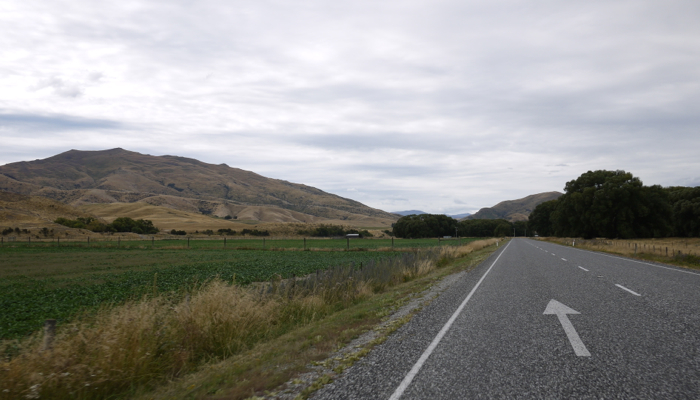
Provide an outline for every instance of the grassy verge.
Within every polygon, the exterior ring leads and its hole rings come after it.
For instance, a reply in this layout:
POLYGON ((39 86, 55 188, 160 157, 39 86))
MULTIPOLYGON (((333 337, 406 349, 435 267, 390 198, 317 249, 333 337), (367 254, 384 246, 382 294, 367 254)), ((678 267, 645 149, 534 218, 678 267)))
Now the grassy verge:
POLYGON ((575 247, 595 251, 599 251, 642 260, 664 263, 692 269, 700 269, 700 238, 675 238, 653 239, 620 240, 600 239, 586 240, 578 238, 540 238, 538 239, 573 247, 575 242, 575 247))
POLYGON ((242 287, 215 281, 203 286, 189 297, 172 298, 161 295, 104 310, 60 329, 48 351, 39 334, 15 344, 15 356, 0 364, 0 398, 128 398, 147 393, 149 398, 198 398, 209 395, 242 398, 273 388, 303 370, 309 361, 323 359, 334 349, 375 324, 406 295, 427 285, 439 276, 454 270, 444 266, 465 257, 491 243, 484 241, 460 247, 445 247, 408 254, 401 258, 379 260, 359 268, 341 267, 298 278, 242 287))

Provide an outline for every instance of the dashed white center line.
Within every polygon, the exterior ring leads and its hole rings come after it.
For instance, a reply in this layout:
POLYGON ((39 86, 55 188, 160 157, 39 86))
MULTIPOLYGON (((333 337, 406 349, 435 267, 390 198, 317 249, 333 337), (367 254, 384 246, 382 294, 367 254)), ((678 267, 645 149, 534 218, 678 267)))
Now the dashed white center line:
POLYGON ((564 261, 568 261, 566 259, 562 258, 560 258, 564 261))
POLYGON ((641 296, 641 294, 635 292, 630 289, 627 288, 619 284, 616 284, 614 285, 632 294, 637 296, 641 296))
POLYGON ((589 270, 580 266, 577 267, 586 272, 589 272, 589 270))

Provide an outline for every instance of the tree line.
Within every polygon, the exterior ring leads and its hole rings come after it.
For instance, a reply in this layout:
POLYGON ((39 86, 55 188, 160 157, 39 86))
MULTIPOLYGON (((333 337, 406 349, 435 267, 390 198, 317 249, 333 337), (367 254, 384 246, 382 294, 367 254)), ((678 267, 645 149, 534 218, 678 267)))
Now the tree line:
POLYGON ((503 219, 478 219, 459 221, 451 217, 439 214, 421 214, 417 215, 410 215, 402 217, 393 225, 393 232, 396 237, 403 238, 422 238, 451 236, 474 237, 493 237, 512 236, 514 233, 514 228, 516 236, 531 236, 526 221, 519 221, 513 223, 503 219))
POLYGON ((131 232, 139 234, 154 234, 159 232, 159 229, 154 226, 152 221, 140 219, 136 220, 126 217, 120 217, 115 219, 112 223, 106 224, 93 217, 79 217, 74 220, 61 217, 53 221, 58 224, 77 229, 86 229, 95 232, 131 232))
POLYGON ((700 237, 700 187, 662 187, 658 185, 645 186, 640 179, 627 172, 620 170, 614 171, 598 170, 585 172, 578 178, 566 183, 565 194, 555 200, 542 203, 535 208, 529 217, 529 227, 541 236, 576 237, 590 238, 599 237, 628 239, 632 238, 693 237, 700 237))

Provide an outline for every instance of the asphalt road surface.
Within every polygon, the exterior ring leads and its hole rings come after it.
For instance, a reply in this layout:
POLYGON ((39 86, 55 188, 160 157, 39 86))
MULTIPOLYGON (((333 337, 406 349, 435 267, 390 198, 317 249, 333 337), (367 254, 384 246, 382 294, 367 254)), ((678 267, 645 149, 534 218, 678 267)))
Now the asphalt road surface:
POLYGON ((368 355, 314 395, 314 399, 452 399, 503 398, 700 399, 700 272, 623 258, 527 239, 514 239, 434 301, 368 355))

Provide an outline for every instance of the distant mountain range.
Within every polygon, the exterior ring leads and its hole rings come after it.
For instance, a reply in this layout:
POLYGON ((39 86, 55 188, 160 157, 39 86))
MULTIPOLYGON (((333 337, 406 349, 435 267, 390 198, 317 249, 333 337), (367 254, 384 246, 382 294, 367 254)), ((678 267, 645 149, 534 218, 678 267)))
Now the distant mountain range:
MULTIPOLYGON (((395 211, 390 213, 395 214, 403 216, 412 215, 429 214, 425 212, 418 210, 408 210, 404 211, 395 211)), ((461 213, 463 214, 447 215, 449 216, 456 219, 460 219, 468 216, 472 214, 470 213, 461 213)))
POLYGON ((513 200, 503 201, 492 207, 482 208, 476 213, 463 219, 505 219, 512 222, 527 220, 530 214, 536 206, 544 202, 556 199, 564 194, 554 191, 531 195, 521 199, 513 200))
POLYGON ((85 151, 71 150, 46 159, 0 165, 0 191, 32 196, 39 196, 77 207, 97 204, 136 203, 213 216, 268 222, 296 222, 347 221, 361 222, 367 226, 387 225, 398 219, 395 215, 365 205, 359 202, 322 191, 313 187, 265 177, 252 172, 230 167, 225 164, 215 165, 189 158, 174 156, 152 156, 117 148, 103 151, 85 151))

